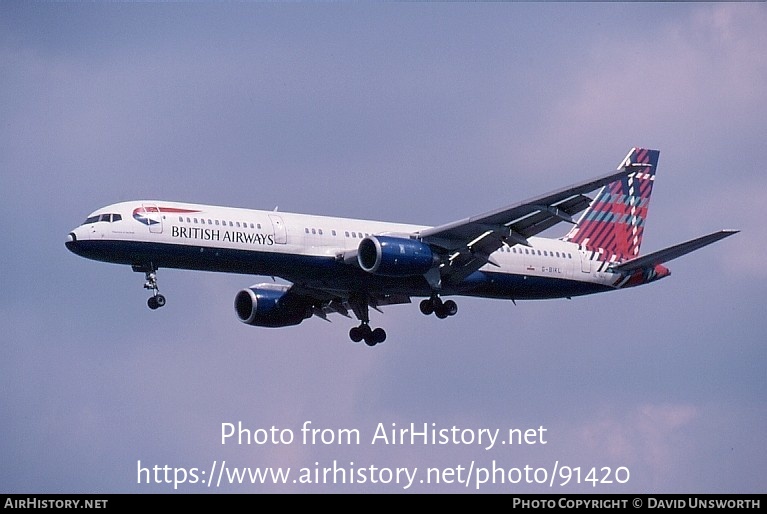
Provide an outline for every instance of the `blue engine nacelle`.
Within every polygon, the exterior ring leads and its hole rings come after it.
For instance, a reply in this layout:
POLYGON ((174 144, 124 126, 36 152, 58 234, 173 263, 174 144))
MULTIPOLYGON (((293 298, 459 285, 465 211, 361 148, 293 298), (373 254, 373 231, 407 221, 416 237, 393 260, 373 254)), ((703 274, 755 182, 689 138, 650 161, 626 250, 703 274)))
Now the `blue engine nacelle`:
POLYGON ((291 292, 290 285, 263 283, 254 285, 238 292, 234 303, 236 312, 240 320, 245 324, 266 327, 282 327, 300 324, 303 320, 312 316, 312 303, 310 299, 291 292))
POLYGON ((378 275, 398 277, 421 275, 436 265, 436 257, 429 246, 417 240, 390 236, 367 236, 360 242, 357 256, 359 265, 364 271, 378 275))

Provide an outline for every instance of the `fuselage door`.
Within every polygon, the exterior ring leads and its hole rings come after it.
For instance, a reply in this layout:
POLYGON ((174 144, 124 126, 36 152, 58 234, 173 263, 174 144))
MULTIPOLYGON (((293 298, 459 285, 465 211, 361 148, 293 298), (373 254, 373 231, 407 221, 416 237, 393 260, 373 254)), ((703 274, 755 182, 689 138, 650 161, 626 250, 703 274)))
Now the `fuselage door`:
POLYGON ((277 215, 270 214, 269 217, 271 221, 274 233, 274 242, 277 244, 287 244, 287 237, 286 228, 284 223, 281 217, 277 215))
POLYGON ((147 224, 151 233, 161 234, 163 230, 162 214, 157 206, 153 204, 142 204, 142 209, 141 214, 145 221, 141 221, 147 224))
POLYGON ((583 252, 585 251, 581 250, 579 252, 581 260, 581 271, 584 273, 591 273, 591 261, 589 257, 588 252, 583 252))

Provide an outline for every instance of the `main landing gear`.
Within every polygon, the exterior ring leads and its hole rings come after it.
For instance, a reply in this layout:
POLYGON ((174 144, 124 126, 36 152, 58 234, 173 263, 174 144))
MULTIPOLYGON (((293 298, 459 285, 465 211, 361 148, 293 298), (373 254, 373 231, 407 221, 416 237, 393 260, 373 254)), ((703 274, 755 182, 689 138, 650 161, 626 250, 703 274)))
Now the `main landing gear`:
POLYGON ((349 332, 349 336, 352 341, 356 343, 364 340, 365 344, 371 347, 384 342, 386 338, 386 331, 382 328, 378 328, 372 329, 369 325, 369 308, 368 297, 363 294, 350 297, 350 304, 356 316, 362 323, 357 327, 353 327, 349 332))
POLYGON ((166 305, 166 299, 159 291, 156 274, 157 268, 151 265, 149 266, 133 266, 134 271, 145 273, 145 281, 144 288, 152 291, 153 295, 148 299, 147 304, 150 309, 155 310, 166 305))
POLYGON ((353 327, 349 332, 349 337, 353 342, 357 343, 363 340, 369 346, 373 346, 384 342, 386 338, 386 331, 382 328, 371 329, 368 323, 362 323, 357 327, 353 327))
POLYGON ((435 295, 430 298, 421 301, 419 306, 421 311, 424 315, 428 315, 435 314, 438 318, 443 319, 456 314, 458 310, 457 304, 452 300, 448 300, 444 302, 437 296, 435 295))

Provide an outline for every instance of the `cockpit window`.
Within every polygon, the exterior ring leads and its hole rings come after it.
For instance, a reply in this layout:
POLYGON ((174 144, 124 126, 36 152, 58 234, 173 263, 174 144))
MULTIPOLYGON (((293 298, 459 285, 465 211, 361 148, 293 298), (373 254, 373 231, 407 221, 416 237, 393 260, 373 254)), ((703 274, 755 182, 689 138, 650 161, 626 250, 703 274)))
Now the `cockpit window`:
POLYGON ((107 213, 105 214, 95 215, 87 218, 83 224, 83 225, 90 224, 98 222, 110 222, 121 221, 122 218, 120 214, 107 213))

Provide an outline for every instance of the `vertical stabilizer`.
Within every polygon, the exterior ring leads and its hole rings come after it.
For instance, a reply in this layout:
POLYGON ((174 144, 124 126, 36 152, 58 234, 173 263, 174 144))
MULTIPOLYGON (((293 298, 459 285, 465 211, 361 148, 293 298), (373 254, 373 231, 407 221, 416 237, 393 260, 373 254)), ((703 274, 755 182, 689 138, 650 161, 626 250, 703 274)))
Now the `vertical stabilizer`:
POLYGON ((617 262, 638 257, 651 193, 658 161, 659 151, 633 147, 617 169, 635 170, 618 181, 608 184, 602 188, 577 223, 563 239, 580 245, 585 250, 602 254, 601 260, 617 262))

